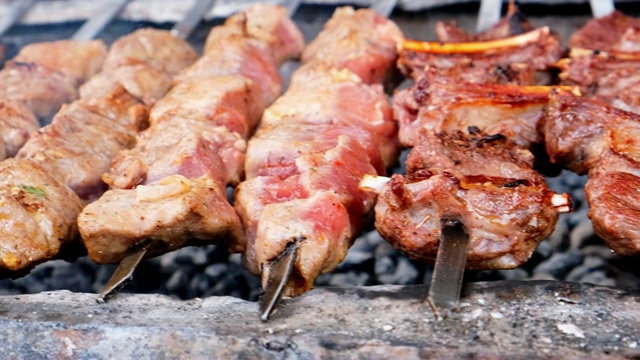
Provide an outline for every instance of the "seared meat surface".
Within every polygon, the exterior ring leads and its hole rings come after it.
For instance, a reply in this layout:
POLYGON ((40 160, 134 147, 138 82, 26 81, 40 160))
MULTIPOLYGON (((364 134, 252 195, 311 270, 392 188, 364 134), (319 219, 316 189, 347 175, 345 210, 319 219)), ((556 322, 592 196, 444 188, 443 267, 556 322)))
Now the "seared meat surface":
POLYGON ((527 261, 539 243, 551 234, 560 212, 570 211, 570 203, 567 195, 556 195, 546 185, 543 177, 532 169, 533 157, 529 151, 510 142, 503 136, 486 136, 471 126, 472 135, 438 133, 430 136, 424 136, 412 150, 407 160, 407 176, 395 175, 380 189, 376 208, 376 227, 382 236, 395 247, 413 259, 433 262, 437 254, 441 229, 446 220, 460 221, 465 227, 470 239, 467 261, 467 267, 473 269, 512 269, 527 261))
MULTIPOLYGON (((21 261, 5 262, 4 267, 10 271, 26 270, 57 255, 63 246, 78 238, 76 219, 86 201, 91 201, 105 190, 100 177, 109 167, 111 159, 121 148, 131 146, 135 139, 135 132, 146 123, 147 105, 135 95, 129 94, 127 88, 144 89, 146 84, 129 84, 149 77, 137 76, 125 86, 116 78, 104 84, 102 91, 85 93, 82 98, 64 107, 54 118, 51 123, 35 133, 18 153, 17 158, 3 163, 0 167, 0 178, 6 179, 7 189, 0 196, 0 201, 12 205, 12 214, 5 217, 0 223, 0 238, 13 239, 17 234, 24 235, 12 245, 10 257, 21 261), (31 225, 23 228, 16 227, 18 223, 31 225), (47 211, 32 211, 40 206, 47 211), (26 229, 31 232, 25 236, 26 229)), ((185 42, 162 30, 140 30, 117 40, 109 51, 107 58, 125 58, 133 61, 135 55, 128 44, 144 44, 145 53, 180 52, 181 56, 156 58, 151 63, 130 65, 123 61, 123 67, 133 67, 147 66, 156 71, 170 70, 174 73, 193 62, 196 54, 185 42)), ((101 71, 112 73, 120 70, 110 67, 101 71)))
POLYGON ((245 265, 251 272, 261 275, 265 287, 272 262, 294 241, 299 247, 292 276, 284 290, 284 295, 298 295, 309 290, 320 273, 333 270, 344 258, 353 240, 363 226, 363 220, 372 208, 374 196, 358 188, 359 179, 366 174, 382 174, 398 155, 399 146, 395 138, 396 126, 381 83, 389 79, 394 71, 395 48, 402 35, 396 25, 369 9, 355 10, 349 6, 337 9, 320 34, 305 50, 302 57, 304 65, 295 72, 288 91, 265 111, 260 128, 247 147, 246 178, 236 189, 234 205, 242 220, 246 235, 245 265))
POLYGON ((640 44, 639 38, 632 36, 640 26, 640 19, 630 17, 625 15, 619 11, 615 11, 609 15, 591 20, 584 26, 573 34, 568 41, 568 45, 573 48, 579 48, 606 51, 612 50, 625 51, 638 51, 634 48, 640 44), (635 42, 635 46, 629 43, 629 41, 635 42))
POLYGON ((469 126, 475 126, 487 133, 504 135, 521 146, 527 147, 542 142, 542 128, 545 108, 549 98, 550 87, 532 86, 517 86, 486 84, 465 84, 453 83, 433 69, 428 71, 409 88, 397 92, 394 98, 394 112, 400 126, 399 139, 404 146, 417 146, 423 132, 453 132, 465 129, 469 126))
POLYGON ((207 54, 175 78, 173 88, 151 109, 148 129, 138 135, 135 147, 121 151, 113 160, 109 171, 102 177, 111 188, 101 198, 87 206, 78 219, 79 228, 91 259, 99 263, 120 262, 132 248, 144 240, 151 240, 149 256, 155 256, 187 245, 228 244, 235 253, 244 250, 243 234, 239 218, 227 200, 226 185, 239 183, 243 176, 247 136, 253 133, 266 106, 278 96, 283 86, 277 68, 286 60, 300 56, 304 44, 302 35, 289 17, 285 8, 275 5, 257 5, 228 19, 224 25, 213 29, 209 36, 207 54))
POLYGON ((581 98, 566 92, 554 91, 551 96, 545 129, 545 134, 547 141, 547 150, 552 160, 580 174, 588 174, 589 178, 585 186, 585 190, 590 207, 589 216, 593 223, 595 232, 617 253, 623 255, 634 255, 640 253, 640 191, 640 115, 611 107, 596 100, 581 98))

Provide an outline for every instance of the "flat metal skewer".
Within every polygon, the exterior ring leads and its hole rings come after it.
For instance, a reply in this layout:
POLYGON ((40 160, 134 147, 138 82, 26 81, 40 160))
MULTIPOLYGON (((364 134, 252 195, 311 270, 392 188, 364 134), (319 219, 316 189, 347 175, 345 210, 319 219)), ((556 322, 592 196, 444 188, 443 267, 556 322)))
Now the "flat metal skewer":
POLYGON ((146 254, 152 242, 148 240, 137 246, 135 251, 131 251, 119 264, 113 274, 96 300, 100 303, 104 303, 105 302, 114 295, 123 287, 132 280, 133 274, 138 265, 146 254))
POLYGON ((120 14, 129 0, 114 0, 103 7, 98 11, 82 25, 80 29, 78 29, 72 37, 73 40, 80 41, 85 41, 93 39, 119 14, 120 14))
POLYGON ((481 32, 486 30, 499 21, 501 13, 502 7, 502 0, 482 0, 479 9, 476 27, 476 32, 481 32))
MULTIPOLYGON (((114 295, 125 285, 130 281, 135 270, 141 261, 146 255, 151 244, 151 241, 147 241, 131 249, 125 257, 119 264, 97 299, 98 302, 104 302, 114 295)), ((176 23, 171 31, 176 36, 183 39, 187 39, 205 14, 215 4, 215 0, 197 0, 195 4, 180 22, 176 23)))
POLYGON ((287 247, 287 248, 278 258, 273 261, 269 268, 269 274, 266 287, 265 288, 265 293, 262 299, 260 307, 260 318, 263 322, 268 320, 270 316, 277 306, 295 265, 297 258, 299 246, 298 242, 296 242, 287 247))
POLYGON ((192 8, 190 9, 182 20, 175 24, 171 32, 175 36, 179 38, 184 39, 188 38, 195 28, 202 20, 205 14, 211 10, 215 3, 215 0, 196 0, 192 8))
POLYGON ((447 221, 443 224, 441 235, 436 261, 429 291, 428 301, 437 317, 441 317, 439 310, 449 310, 455 308, 459 302, 467 256, 469 241, 469 237, 465 230, 464 225, 458 221, 447 221))
POLYGON ((591 0, 589 1, 592 12, 593 18, 599 18, 610 14, 615 10, 614 1, 612 0, 591 0))
POLYGON ((17 22, 21 19, 24 15, 38 0, 15 0, 10 6, 6 14, 0 18, 0 36, 2 36, 17 22))

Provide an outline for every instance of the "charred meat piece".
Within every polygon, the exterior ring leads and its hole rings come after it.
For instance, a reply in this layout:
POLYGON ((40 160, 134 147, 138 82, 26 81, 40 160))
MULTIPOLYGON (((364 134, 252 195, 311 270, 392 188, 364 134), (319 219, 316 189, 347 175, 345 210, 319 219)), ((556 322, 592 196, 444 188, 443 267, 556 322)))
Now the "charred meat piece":
POLYGON ((559 76, 563 84, 580 86, 581 91, 585 96, 596 99, 624 110, 640 113, 640 53, 635 54, 614 51, 608 52, 594 51, 582 49, 572 49, 568 58, 563 59, 558 62, 558 66, 562 71, 559 76))
POLYGON ((461 29, 454 21, 448 22, 438 21, 435 26, 435 32, 439 41, 444 43, 449 42, 462 42, 487 41, 501 39, 519 35, 534 29, 533 25, 529 22, 525 15, 520 11, 515 2, 510 1, 506 16, 501 19, 490 28, 478 34, 470 34, 461 29))
POLYGON ((568 45, 573 48, 579 48, 606 51, 612 50, 625 51, 633 51, 640 43, 639 39, 633 35, 640 26, 640 19, 630 17, 625 15, 619 11, 615 11, 609 15, 591 20, 584 26, 570 37, 568 41, 568 45))
POLYGON ((400 57, 398 65, 403 73, 415 79, 419 78, 427 69, 434 68, 445 76, 456 81, 462 80, 466 82, 524 85, 548 85, 551 80, 550 71, 562 55, 563 49, 557 37, 550 33, 546 26, 523 34, 507 38, 489 41, 456 43, 422 42, 410 40, 404 40, 400 46, 400 57))
POLYGON ((387 241, 413 259, 433 262, 437 254, 441 230, 445 221, 452 220, 461 222, 465 227, 470 239, 466 268, 477 269, 509 269, 517 267, 527 261, 540 241, 552 234, 559 212, 570 212, 570 202, 567 195, 555 195, 546 185, 542 176, 531 169, 533 157, 527 150, 512 143, 501 136, 487 136, 481 133, 464 137, 460 132, 450 135, 439 133, 431 136, 425 136, 411 152, 407 160, 407 176, 395 175, 380 189, 376 208, 376 228, 387 241))
MULTIPOLYGON (((146 123, 147 107, 142 101, 128 93, 125 86, 117 81, 106 83, 103 91, 88 95, 66 106, 56 115, 51 124, 39 130, 19 152, 17 158, 9 160, 0 166, 0 177, 9 185, 0 196, 0 201, 12 205, 12 211, 0 225, 0 237, 9 239, 19 234, 23 236, 12 245, 10 256, 19 260, 1 265, 10 271, 24 271, 57 255, 62 245, 78 237, 76 219, 86 201, 90 201, 105 191, 99 177, 108 169, 111 159, 118 149, 132 145, 136 128, 146 123), (16 200, 16 196, 26 197, 26 201, 16 200), (27 228, 19 224, 32 224, 27 228), (37 237, 38 243, 30 242, 37 237), (24 234, 25 229, 30 229, 28 234, 24 234), (38 206, 45 210, 37 211, 38 206), (16 188, 23 189, 17 193, 16 188)), ((108 53, 111 58, 125 57, 132 60, 129 44, 144 44, 147 53, 178 52, 181 56, 156 58, 151 63, 122 66, 147 66, 155 70, 184 68, 195 60, 196 53, 182 40, 160 30, 140 30, 117 40, 108 53)), ((117 68, 102 69, 107 72, 118 72, 117 68)), ((144 84, 137 84, 134 89, 146 88, 144 84)))
POLYGON ((236 188, 234 205, 242 220, 246 234, 245 266, 253 273, 262 275, 263 287, 267 284, 273 262, 294 242, 298 248, 292 274, 284 289, 284 295, 298 295, 309 290, 320 273, 333 270, 344 258, 347 250, 362 227, 364 219, 373 207, 374 195, 358 188, 361 176, 380 174, 398 153, 400 147, 394 137, 396 128, 381 85, 393 71, 396 41, 402 38, 396 25, 369 9, 339 8, 303 54, 304 65, 294 73, 291 86, 265 113, 260 129, 249 143, 246 167, 247 179, 236 188))
POLYGON ((580 174, 589 174, 585 190, 590 209, 589 216, 593 223, 595 232, 619 255, 637 255, 640 251, 640 228, 638 220, 640 216, 640 191, 640 115, 611 107, 598 101, 578 97, 570 93, 555 90, 551 95, 545 130, 547 141, 547 150, 551 159, 580 174))
POLYGON ((102 178, 112 187, 102 197, 85 208, 78 220, 81 235, 92 259, 99 263, 120 262, 141 240, 152 239, 147 256, 155 256, 187 245, 228 244, 232 252, 244 251, 243 233, 239 217, 227 200, 226 185, 238 183, 243 176, 247 137, 254 131, 266 106, 277 97, 282 85, 277 69, 282 62, 300 56, 304 44, 302 36, 283 7, 275 5, 258 5, 227 20, 226 24, 213 29, 209 38, 211 49, 198 61, 179 75, 169 93, 156 104, 150 113, 150 127, 138 135, 135 148, 122 151, 114 158, 110 169, 102 178), (284 30, 290 32, 277 41, 273 36, 282 34, 284 30))
POLYGON ((394 100, 394 112, 400 126, 399 139, 404 146, 416 146, 423 132, 452 132, 465 130, 469 126, 475 126, 485 133, 502 134, 521 146, 527 147, 542 142, 543 138, 541 133, 546 104, 548 103, 550 87, 534 86, 518 86, 483 84, 467 84, 453 83, 433 69, 427 72, 411 87, 396 93, 394 100))

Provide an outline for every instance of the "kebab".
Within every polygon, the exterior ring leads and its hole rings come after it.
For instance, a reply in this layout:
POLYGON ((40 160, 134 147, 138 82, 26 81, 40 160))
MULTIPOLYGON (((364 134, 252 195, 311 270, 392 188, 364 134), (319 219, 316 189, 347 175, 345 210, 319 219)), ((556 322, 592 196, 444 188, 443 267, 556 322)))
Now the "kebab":
POLYGON ((617 11, 608 16, 590 21, 582 28, 571 36, 569 43, 572 47, 568 58, 562 59, 558 62, 558 66, 562 71, 559 76, 563 84, 580 86, 584 95, 625 110, 640 113, 640 94, 638 90, 640 79, 640 37, 638 31, 640 20, 626 16, 617 11), (599 31, 607 31, 601 35, 595 36, 599 31))
POLYGON ((299 295, 311 289, 317 276, 334 268, 341 262, 353 240, 362 227, 364 219, 373 205, 373 196, 358 189, 358 181, 365 174, 380 174, 395 161, 399 148, 395 137, 396 127, 387 98, 380 84, 390 77, 396 57, 395 47, 402 34, 396 25, 370 9, 355 10, 349 7, 338 8, 315 40, 308 45, 302 56, 304 65, 294 73, 288 91, 265 111, 259 131, 249 142, 245 167, 247 179, 236 188, 235 205, 246 232, 245 267, 255 274, 261 274, 266 293, 262 301, 261 318, 267 320, 281 295, 299 295))
POLYGON ((3 214, 0 224, 3 241, 0 251, 0 267, 13 274, 26 271, 35 265, 57 255, 62 246, 72 243, 77 237, 76 218, 84 205, 103 191, 100 175, 108 169, 111 159, 121 148, 133 145, 138 129, 144 126, 149 106, 169 87, 172 77, 195 60, 196 53, 186 42, 165 31, 149 29, 141 29, 114 42, 107 54, 100 72, 80 88, 80 99, 62 108, 54 117, 51 123, 32 136, 15 158, 0 163, 0 198, 3 214))
POLYGON ((552 91, 544 129, 547 150, 552 160, 579 174, 589 174, 585 189, 586 197, 590 207, 588 215, 593 224, 595 233, 603 239, 607 245, 620 255, 637 255, 640 251, 640 206, 640 144, 640 115, 612 107, 596 100, 583 98, 562 90, 552 91))
MULTIPOLYGON (((243 178, 246 140, 255 130, 264 110, 281 92, 282 82, 277 68, 286 61, 300 56, 304 43, 301 32, 289 17, 285 8, 277 5, 258 4, 227 19, 224 25, 213 29, 207 39, 204 57, 179 75, 171 91, 152 108, 149 119, 150 127, 139 135, 135 147, 120 152, 103 178, 111 189, 84 209, 78 220, 79 229, 91 259, 99 263, 127 262, 128 257, 155 256, 187 245, 228 244, 234 253, 244 250, 240 220, 227 200, 226 186, 236 184, 243 178), (140 243, 149 239, 144 246, 139 250, 140 243)), ((121 278, 106 287, 100 299, 107 299, 125 279, 121 278)))

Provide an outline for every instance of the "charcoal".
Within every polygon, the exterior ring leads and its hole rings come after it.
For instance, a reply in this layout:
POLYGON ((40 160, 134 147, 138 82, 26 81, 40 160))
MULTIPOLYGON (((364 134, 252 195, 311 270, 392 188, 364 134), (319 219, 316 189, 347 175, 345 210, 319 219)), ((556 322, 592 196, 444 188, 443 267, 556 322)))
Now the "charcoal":
POLYGON ((204 273, 210 280, 214 282, 218 282, 226 275, 228 270, 228 266, 226 264, 222 263, 215 263, 217 264, 212 264, 206 267, 204 273))
POLYGON ((398 257, 397 264, 394 264, 390 258, 387 257, 383 258, 384 264, 378 269, 378 263, 376 263, 376 274, 380 282, 384 284, 391 284, 402 285, 415 283, 419 273, 415 266, 405 257, 398 257), (388 271, 381 271, 384 267, 388 271))
POLYGON ((362 272, 348 272, 344 273, 337 273, 331 276, 330 277, 327 285, 332 286, 362 286, 371 284, 372 280, 372 276, 370 274, 362 272))
POLYGON ((616 280, 609 277, 603 272, 601 271, 588 272, 586 275, 580 278, 580 282, 586 283, 603 286, 610 286, 612 287, 616 285, 616 280))
POLYGON ((573 229, 575 227, 582 222, 587 221, 587 214, 589 209, 585 206, 582 207, 567 215, 567 221, 569 228, 573 229))
POLYGON ((552 233, 547 240, 553 252, 554 251, 562 251, 568 248, 568 238, 569 230, 566 216, 561 216, 557 222, 556 227, 552 233))
POLYGON ((515 268, 517 269, 507 270, 501 270, 497 272, 501 275, 502 279, 509 280, 524 280, 530 277, 526 270, 519 268, 515 268))
POLYGON ((189 280, 186 271, 182 269, 177 269, 171 276, 166 283, 166 287, 168 291, 175 292, 183 291, 187 284, 189 280))
POLYGON ((593 256, 587 256, 584 260, 583 264, 576 267, 569 272, 566 277, 566 281, 580 281, 590 273, 594 272, 599 271, 607 267, 607 264, 605 260, 601 258, 593 256))
POLYGON ((590 242, 598 241, 598 239, 594 232, 593 226, 591 222, 587 220, 583 220, 576 226, 572 229, 569 236, 571 249, 578 249, 583 247, 590 242))
POLYGON ((564 253, 555 253, 547 260, 542 263, 534 269, 534 274, 543 273, 549 274, 555 278, 560 279, 564 277, 572 268, 582 263, 583 259, 583 254, 578 251, 571 251, 564 253))

